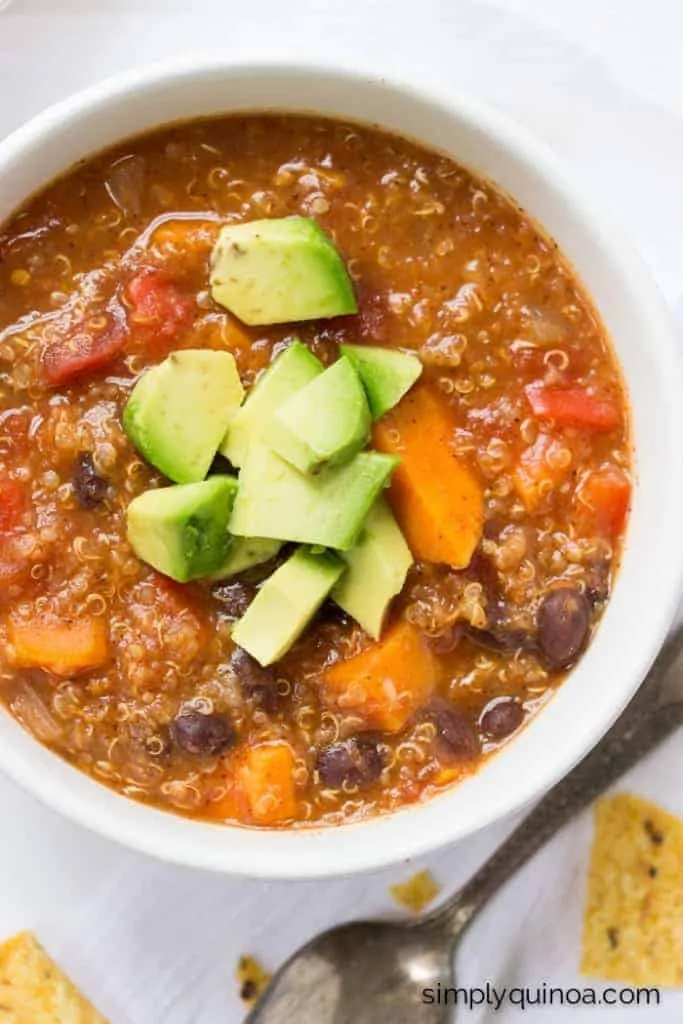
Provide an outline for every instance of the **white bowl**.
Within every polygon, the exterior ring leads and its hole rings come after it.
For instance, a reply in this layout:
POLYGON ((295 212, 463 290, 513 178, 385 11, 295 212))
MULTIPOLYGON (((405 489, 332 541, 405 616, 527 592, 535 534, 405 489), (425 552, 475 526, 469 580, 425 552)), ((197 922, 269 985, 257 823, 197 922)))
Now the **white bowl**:
POLYGON ((9 714, 0 714, 0 766, 35 795, 74 820, 132 848, 178 863, 252 876, 306 878, 367 870, 413 856, 462 838, 540 795, 593 746, 635 691, 661 645, 676 608, 683 565, 683 530, 679 524, 683 499, 683 370, 664 307, 644 268, 623 238, 587 205, 549 153, 496 112, 462 95, 428 96, 414 90, 345 71, 264 63, 235 66, 193 62, 165 65, 111 79, 49 109, 0 144, 0 222, 23 201, 78 160, 124 138, 170 121, 226 112, 270 109, 309 111, 372 122, 450 154, 507 191, 554 237, 593 297, 613 339, 630 390, 637 461, 637 483, 622 567, 604 618, 588 651, 546 708, 515 739, 472 778, 428 802, 382 817, 343 827, 276 831, 226 827, 185 819, 124 798, 66 764, 28 735, 9 714))

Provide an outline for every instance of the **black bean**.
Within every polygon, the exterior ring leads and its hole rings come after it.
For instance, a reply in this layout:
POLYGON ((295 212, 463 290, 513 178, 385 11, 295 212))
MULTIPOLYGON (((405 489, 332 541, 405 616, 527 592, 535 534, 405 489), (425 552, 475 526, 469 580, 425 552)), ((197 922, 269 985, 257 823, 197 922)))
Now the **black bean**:
POLYGON ((505 616, 505 604, 499 575, 491 559, 483 553, 481 549, 477 549, 474 554, 465 572, 468 579, 481 585, 483 594, 486 600, 487 615, 491 623, 498 622, 505 616))
POLYGON ((264 668, 243 649, 237 647, 230 658, 230 667, 238 678, 240 686, 245 697, 251 700, 269 714, 273 713, 277 710, 278 696, 276 679, 272 672, 264 668))
POLYGON ((473 642, 482 647, 495 653, 510 654, 520 650, 533 650, 536 646, 536 642, 533 636, 525 630, 506 626, 502 625, 494 625, 489 629, 481 629, 470 626, 465 627, 465 635, 473 642))
POLYGON ((323 604, 318 614, 317 619, 318 622, 328 623, 338 625, 341 627, 346 627, 352 622, 352 618, 332 600, 328 599, 323 604))
POLYGON ((547 593, 540 603, 537 616, 538 645, 547 664, 552 668, 566 668, 575 660, 585 646, 589 633, 591 610, 590 603, 584 594, 576 588, 562 586, 547 593))
POLYGON ((505 527, 505 521, 498 518, 485 519, 483 530, 483 534, 484 538, 492 540, 497 540, 505 527))
POLYGON ((369 737, 361 737, 352 737, 324 748, 318 752, 316 764, 322 784, 326 787, 338 789, 345 785, 353 787, 367 787, 378 779, 383 769, 383 759, 376 742, 369 737))
POLYGON ((219 603, 224 616, 232 622, 242 617, 256 594, 256 588, 240 581, 232 581, 234 582, 216 584, 212 589, 212 595, 219 603))
POLYGON ((236 733, 231 723, 226 716, 216 713, 206 714, 193 710, 186 710, 177 715, 171 724, 171 734, 176 745, 188 754, 197 755, 217 756, 229 748, 236 741, 236 733))
POLYGON ((474 758, 480 753, 480 742, 475 726, 465 714, 446 701, 441 700, 432 704, 428 711, 428 716, 435 725, 437 732, 436 743, 438 750, 448 758, 454 760, 469 760, 474 758))
POLYGON ((502 588, 499 574, 491 560, 481 549, 477 549, 464 573, 469 580, 479 583, 486 601, 486 613, 489 625, 487 629, 480 629, 467 624, 463 624, 463 633, 472 641, 485 649, 504 654, 513 653, 518 650, 534 650, 535 640, 527 631, 507 625, 509 614, 502 588))
POLYGON ((515 731, 521 724, 524 718, 524 708, 518 701, 512 698, 503 698, 492 703, 485 708, 480 720, 481 731, 489 738, 495 740, 502 740, 515 731))
POLYGON ((75 464, 73 478, 73 486, 78 502, 83 508, 93 509, 103 502, 107 496, 109 485, 107 481, 96 472, 92 455, 91 453, 86 452, 79 455, 75 464))

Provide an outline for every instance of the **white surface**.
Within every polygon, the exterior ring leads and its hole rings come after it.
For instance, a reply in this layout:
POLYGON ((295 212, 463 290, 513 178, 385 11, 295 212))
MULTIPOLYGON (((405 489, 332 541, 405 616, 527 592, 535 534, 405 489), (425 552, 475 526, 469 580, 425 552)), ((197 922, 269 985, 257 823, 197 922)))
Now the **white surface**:
MULTIPOLYGON (((681 39, 683 12, 674 2, 508 0, 495 6, 460 0, 308 2, 230 4, 225 0, 99 0, 15 0, 0 15, 0 133, 9 130, 45 104, 103 75, 155 57, 206 50, 234 57, 260 53, 342 58, 347 51, 373 71, 385 69, 420 80, 481 93, 545 138, 581 174, 592 194, 628 226, 673 306, 680 306, 683 258, 683 149, 681 39)), ((87 987, 116 1024, 236 1024, 241 1014, 232 979, 234 960, 248 948, 273 965, 303 940, 330 922, 387 909, 386 883, 415 869, 411 866, 374 876, 323 884, 265 885, 201 875, 134 857, 67 824, 0 779, 0 933, 31 926, 87 987)), ((590 827, 584 819, 559 838, 505 891, 471 932, 457 961, 460 984, 576 984, 583 877, 590 827)), ((683 759, 676 737, 627 781, 629 786, 683 814, 683 798, 676 783, 683 759)), ((501 828, 425 861, 448 889, 465 877, 505 830, 501 828)), ((661 1010, 632 1011, 641 1021, 680 1020, 683 997, 670 993, 661 1010)), ((552 1020, 579 1021, 580 1009, 553 1010, 552 1020)), ((525 1020, 548 1020, 548 1011, 529 1011, 525 1020)), ((519 1010, 496 1014, 495 1020, 512 1020, 519 1010)), ((481 1014, 462 1015, 474 1021, 489 1019, 481 1014)))

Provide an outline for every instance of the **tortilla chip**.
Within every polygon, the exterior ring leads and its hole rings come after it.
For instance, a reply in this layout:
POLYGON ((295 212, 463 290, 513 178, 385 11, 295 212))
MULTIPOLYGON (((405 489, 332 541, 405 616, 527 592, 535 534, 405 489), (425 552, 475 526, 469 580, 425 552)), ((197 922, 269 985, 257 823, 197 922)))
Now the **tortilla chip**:
POLYGON ((240 997, 248 1007, 253 1007, 263 993, 270 980, 271 976, 254 957, 245 955, 239 958, 237 969, 237 980, 240 987, 240 997))
POLYGON ((683 986, 683 822, 656 805, 631 794, 621 794, 598 801, 595 810, 595 835, 590 864, 583 933, 582 972, 600 979, 621 981, 634 985, 683 986))
POLYGON ((25 931, 0 944, 0 1024, 89 1024, 107 1024, 107 1022, 79 992, 46 953, 32 934, 25 931))
POLYGON ((395 901, 413 913, 418 914, 440 893, 440 887, 436 882, 430 872, 425 870, 415 875, 403 883, 397 883, 388 888, 395 901))

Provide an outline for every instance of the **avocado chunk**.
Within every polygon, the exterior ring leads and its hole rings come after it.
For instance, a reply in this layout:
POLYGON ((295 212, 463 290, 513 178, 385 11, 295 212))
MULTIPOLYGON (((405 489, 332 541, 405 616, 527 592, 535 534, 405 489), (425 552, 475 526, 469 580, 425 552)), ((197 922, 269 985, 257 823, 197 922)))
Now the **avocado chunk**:
POLYGON ((301 342, 294 340, 273 362, 260 377, 248 394, 243 404, 231 419, 227 432, 220 446, 220 452, 237 468, 242 466, 250 444, 259 441, 268 427, 275 410, 293 395, 323 372, 323 364, 301 342))
POLYGON ((239 475, 239 486, 229 530, 239 536, 254 536, 306 543, 344 550, 353 546, 371 507, 399 461, 398 457, 363 451, 342 466, 326 468, 316 475, 308 476, 296 470, 265 445, 252 446, 239 475))
POLYGON ((215 581, 222 580, 234 575, 241 573, 274 557, 282 546, 280 541, 262 538, 235 537, 230 536, 226 557, 220 568, 210 574, 209 578, 215 581))
POLYGON ((220 232, 211 257, 210 287, 213 299, 248 325, 268 325, 357 313, 357 305, 350 277, 333 241, 313 220, 298 216, 276 219, 267 219, 226 226, 220 232))
POLYGON ((160 364, 146 372, 136 384, 124 410, 123 423, 126 434, 144 457, 167 477, 177 483, 192 483, 204 480, 230 420, 241 404, 244 393, 234 358, 231 353, 208 350, 181 350, 172 354, 160 364))
POLYGON ((299 637, 318 610, 344 571, 344 563, 332 553, 314 554, 304 548, 300 548, 267 579, 243 616, 232 630, 233 641, 245 650, 264 667, 276 661, 284 655, 299 637))
POLYGON ((128 539, 136 555, 162 573, 179 582, 183 582, 210 574, 218 569, 225 560, 229 542, 228 525, 237 489, 237 481, 231 476, 215 476, 198 483, 177 485, 146 491, 132 501, 127 509, 127 529, 128 539))
POLYGON ((370 511, 358 540, 355 546, 341 555, 348 569, 332 592, 332 599, 345 611, 357 621, 368 634, 377 641, 380 637, 390 601, 402 590, 409 569, 413 562, 412 554, 384 497, 380 497, 370 511))
POLYGON ((364 385, 373 420, 378 419, 396 405, 418 379, 422 371, 422 364, 416 356, 379 347, 352 345, 340 345, 340 352, 352 362, 364 385))
POLYGON ((273 417, 265 439, 278 454, 303 473, 317 472, 326 465, 333 466, 345 462, 363 448, 369 440, 371 421, 370 412, 362 383, 350 360, 343 356, 278 408, 273 417))

